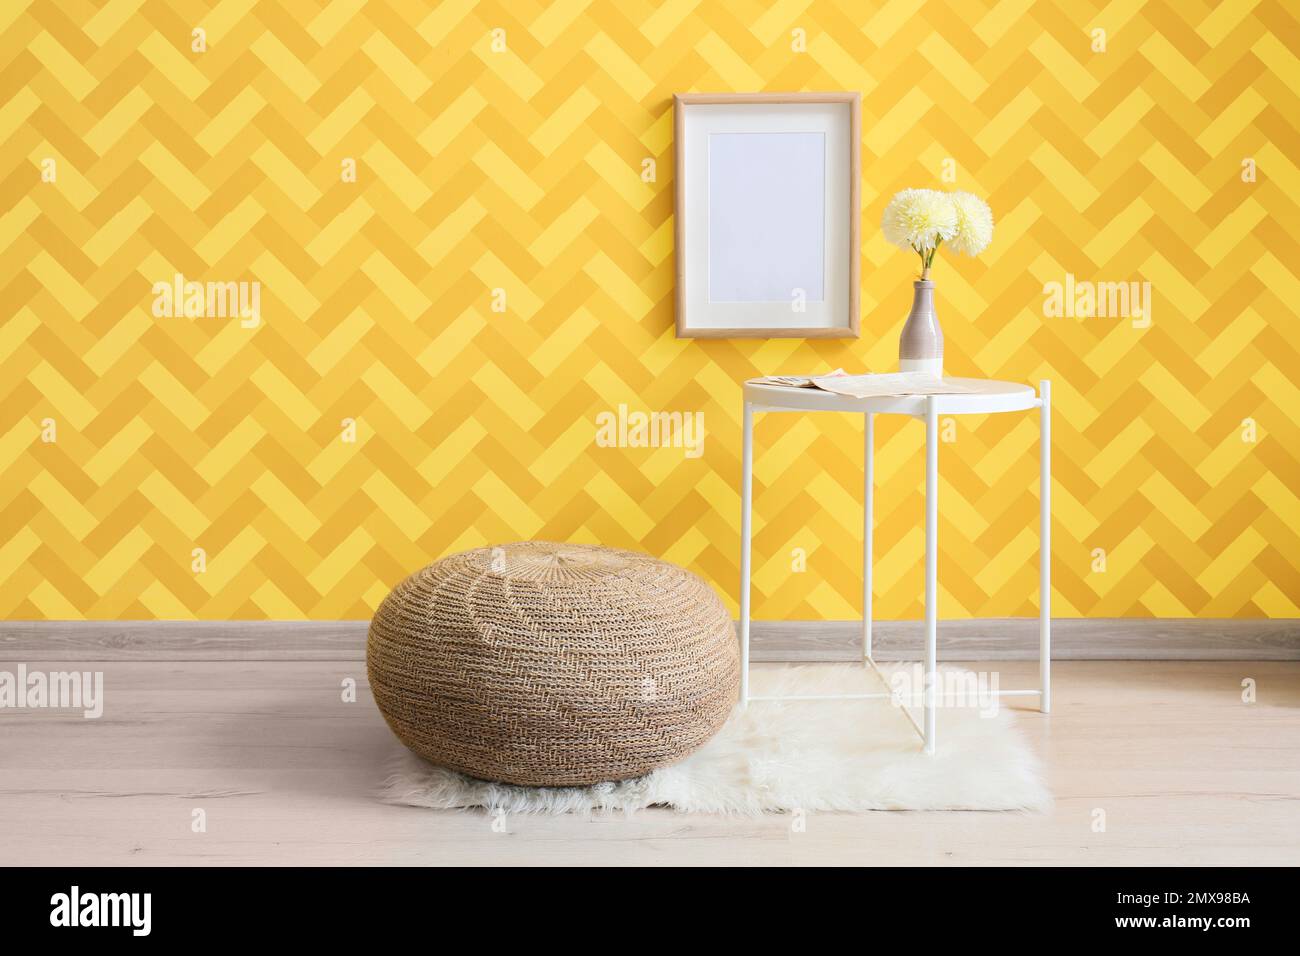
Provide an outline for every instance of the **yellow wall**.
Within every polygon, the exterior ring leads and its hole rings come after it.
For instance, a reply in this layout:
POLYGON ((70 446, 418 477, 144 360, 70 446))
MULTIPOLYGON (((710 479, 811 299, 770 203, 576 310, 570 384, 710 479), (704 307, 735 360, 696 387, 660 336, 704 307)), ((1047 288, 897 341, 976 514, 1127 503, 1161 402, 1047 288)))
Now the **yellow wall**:
MULTIPOLYGON (((1055 383, 1055 606, 1060 615, 1297 616, 1300 593, 1298 146, 1297 11, 1280 1, 1079 4, 1074 2, 705 2, 293 3, 302 20, 252 0, 194 3, 23 4, 0 9, 3 325, 0 331, 0 614, 12 618, 362 618, 403 573, 450 551, 518 537, 573 539, 641 549, 694 568, 734 602, 738 567, 739 381, 756 373, 893 369, 914 263, 879 238, 879 212, 895 189, 940 184, 943 159, 955 159, 958 186, 988 197, 998 223, 993 247, 977 261, 941 256, 936 277, 950 373, 1055 383), (863 91, 863 337, 852 342, 692 342, 673 337, 672 93, 802 89, 863 91), (250 331, 231 319, 154 318, 151 284, 180 272, 192 280, 260 280, 262 325, 250 331), (596 447, 595 416, 622 403, 636 410, 705 411, 705 454, 596 447), (1150 280, 1154 297, 1150 329, 1119 319, 1044 318, 1043 285, 1069 273, 1090 281, 1150 280), (340 182, 343 158, 357 158, 359 182, 340 182), (342 419, 358 420, 358 442, 340 441, 342 419), (208 52, 190 51, 194 26, 206 28, 208 52), (507 290, 507 312, 491 312, 491 289, 507 290), (1107 52, 1090 51, 1094 27, 1107 29, 1107 52), (654 184, 639 180, 644 157, 658 162, 654 184), (1258 182, 1241 181, 1244 158, 1256 159, 1258 182), (207 573, 191 571, 195 547, 207 551, 207 573), (506 52, 490 50, 492 29, 505 30, 506 52), (806 31, 807 52, 792 51, 793 29, 806 31), (1257 442, 1241 440, 1245 418, 1257 422, 1257 442)), ((861 421, 784 416, 761 422, 757 460, 756 616, 841 619, 857 613, 861 421), (794 548, 807 552, 807 571, 791 571, 794 548)), ((1033 614, 1037 500, 1032 416, 963 420, 941 454, 941 613, 946 617, 1033 614)), ((880 424, 878 612, 887 618, 920 614, 922 434, 917 424, 880 424)))

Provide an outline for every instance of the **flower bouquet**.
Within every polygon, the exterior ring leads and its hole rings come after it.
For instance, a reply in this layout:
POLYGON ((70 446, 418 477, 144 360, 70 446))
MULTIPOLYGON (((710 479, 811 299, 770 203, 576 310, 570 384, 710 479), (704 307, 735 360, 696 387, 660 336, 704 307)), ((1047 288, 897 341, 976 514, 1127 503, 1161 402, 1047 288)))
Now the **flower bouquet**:
POLYGON ((900 371, 921 371, 942 376, 943 335, 934 311, 933 285, 930 274, 936 251, 945 243, 957 253, 974 256, 983 251, 992 240, 993 222, 991 210, 984 201, 967 192, 943 192, 927 189, 907 189, 896 194, 887 206, 882 217, 882 229, 885 239, 892 244, 919 254, 921 269, 919 279, 914 282, 914 302, 900 338, 900 371))

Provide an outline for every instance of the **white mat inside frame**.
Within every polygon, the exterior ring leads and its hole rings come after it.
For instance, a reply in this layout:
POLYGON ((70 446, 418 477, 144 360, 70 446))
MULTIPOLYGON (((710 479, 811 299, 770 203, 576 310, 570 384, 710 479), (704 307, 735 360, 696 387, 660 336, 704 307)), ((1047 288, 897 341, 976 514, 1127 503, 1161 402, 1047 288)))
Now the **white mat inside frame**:
MULTIPOLYGON (((679 763, 638 778, 583 787, 541 788, 488 783, 428 763, 406 751, 398 758, 381 794, 385 802, 436 809, 480 807, 512 813, 586 813, 597 810, 634 810, 660 805, 684 812, 757 815, 766 812, 850 812, 874 810, 1044 810, 1052 803, 1037 761, 1004 703, 995 709, 991 701, 941 707, 938 752, 931 757, 921 753, 920 740, 904 713, 888 700, 752 702, 746 710, 737 709, 722 730, 705 745, 679 763)), ((847 664, 818 664, 753 670, 750 693, 774 696, 880 692, 881 680, 864 667, 847 664)), ((955 679, 961 669, 943 668, 947 686, 974 687, 972 680, 955 679)), ((886 679, 910 665, 882 666, 886 679)))

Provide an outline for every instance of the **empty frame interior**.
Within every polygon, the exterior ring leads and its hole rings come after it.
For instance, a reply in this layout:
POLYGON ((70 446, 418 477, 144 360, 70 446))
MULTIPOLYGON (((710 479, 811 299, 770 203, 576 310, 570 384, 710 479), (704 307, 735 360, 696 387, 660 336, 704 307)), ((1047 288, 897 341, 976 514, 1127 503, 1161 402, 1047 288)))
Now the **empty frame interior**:
POLYGON ((801 295, 806 301, 823 302, 826 285, 825 183, 826 135, 821 132, 772 132, 750 133, 714 132, 708 134, 708 211, 707 300, 712 304, 734 302, 791 302, 801 295))

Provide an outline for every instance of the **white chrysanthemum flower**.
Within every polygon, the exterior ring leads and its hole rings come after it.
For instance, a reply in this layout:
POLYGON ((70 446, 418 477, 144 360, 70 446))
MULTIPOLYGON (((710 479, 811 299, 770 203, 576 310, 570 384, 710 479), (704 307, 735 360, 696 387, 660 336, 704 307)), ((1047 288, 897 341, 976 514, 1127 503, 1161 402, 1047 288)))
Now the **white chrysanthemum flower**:
POLYGON ((990 207, 982 200, 971 193, 958 191, 951 194, 950 199, 956 213, 957 226, 954 233, 948 241, 948 246, 958 253, 974 256, 983 251, 991 242, 993 231, 993 219, 990 207))
POLYGON ((882 231, 887 241, 904 249, 927 253, 934 249, 940 242, 950 240, 955 233, 958 225, 957 209, 947 195, 931 189, 906 189, 896 194, 887 206, 882 217, 882 231))

